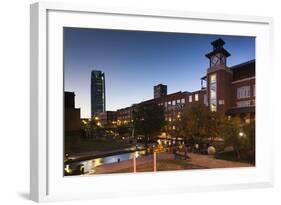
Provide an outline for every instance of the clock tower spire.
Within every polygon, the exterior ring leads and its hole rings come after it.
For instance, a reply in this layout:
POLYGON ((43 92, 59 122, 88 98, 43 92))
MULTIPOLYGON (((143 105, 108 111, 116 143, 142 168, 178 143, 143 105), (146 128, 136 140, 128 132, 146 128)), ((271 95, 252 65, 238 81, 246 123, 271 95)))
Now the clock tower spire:
POLYGON ((226 43, 220 38, 211 43, 213 47, 213 51, 207 54, 206 55, 207 59, 208 57, 210 61, 210 68, 219 65, 223 66, 227 66, 226 63, 227 57, 231 56, 230 55, 230 53, 222 46, 226 43))

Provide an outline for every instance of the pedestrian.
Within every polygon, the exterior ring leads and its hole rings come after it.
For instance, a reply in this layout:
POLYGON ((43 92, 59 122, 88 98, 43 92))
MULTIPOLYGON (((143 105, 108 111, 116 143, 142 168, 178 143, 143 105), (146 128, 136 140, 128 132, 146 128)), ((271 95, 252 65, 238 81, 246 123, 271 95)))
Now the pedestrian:
POLYGON ((199 153, 199 144, 197 143, 196 142, 195 147, 196 153, 199 153))

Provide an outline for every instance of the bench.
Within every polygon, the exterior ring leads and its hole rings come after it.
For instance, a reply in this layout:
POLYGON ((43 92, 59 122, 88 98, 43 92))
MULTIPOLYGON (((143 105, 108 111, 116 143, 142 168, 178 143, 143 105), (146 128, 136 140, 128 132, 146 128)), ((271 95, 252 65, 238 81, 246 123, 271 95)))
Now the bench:
POLYGON ((186 156, 184 153, 180 152, 176 152, 174 153, 175 159, 182 159, 187 160, 185 159, 190 159, 190 158, 187 153, 186 156))

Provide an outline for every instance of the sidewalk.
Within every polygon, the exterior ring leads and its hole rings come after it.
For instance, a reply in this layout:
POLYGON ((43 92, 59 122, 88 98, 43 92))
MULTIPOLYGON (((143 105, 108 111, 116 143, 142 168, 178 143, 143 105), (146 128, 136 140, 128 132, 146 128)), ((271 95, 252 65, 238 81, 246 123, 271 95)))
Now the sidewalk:
MULTIPOLYGON (((118 163, 106 164, 95 168, 95 173, 92 174, 100 174, 113 173, 119 170, 130 168, 134 169, 133 168, 133 159, 128 160, 122 161, 118 163)), ((143 156, 139 158, 136 159, 136 166, 143 164, 150 163, 154 163, 152 162, 153 158, 153 155, 149 155, 147 156, 143 156)), ((170 160, 174 159, 174 155, 172 154, 166 153, 162 153, 157 155, 157 160, 170 160)))
MULTIPOLYGON (((247 163, 237 162, 218 159, 215 159, 213 156, 209 155, 200 155, 202 154, 189 153, 189 156, 192 158, 187 160, 182 160, 192 165, 205 168, 224 168, 245 167, 253 167, 254 165, 247 163)), ((128 169, 133 169, 133 159, 129 159, 131 160, 122 161, 119 163, 115 163, 103 165, 95 168, 95 172, 94 173, 90 173, 89 175, 94 174, 104 174, 117 172, 121 170, 128 169)), ((136 159, 136 165, 142 165, 148 163, 153 163, 153 155, 148 155, 150 156, 144 156, 136 159)), ((168 153, 161 153, 157 154, 157 160, 174 160, 174 154, 168 153)))
POLYGON ((245 163, 232 161, 223 160, 219 159, 215 159, 212 155, 204 155, 192 153, 188 153, 191 158, 190 163, 200 166, 208 168, 224 168, 243 167, 251 167, 255 166, 249 163, 245 163))

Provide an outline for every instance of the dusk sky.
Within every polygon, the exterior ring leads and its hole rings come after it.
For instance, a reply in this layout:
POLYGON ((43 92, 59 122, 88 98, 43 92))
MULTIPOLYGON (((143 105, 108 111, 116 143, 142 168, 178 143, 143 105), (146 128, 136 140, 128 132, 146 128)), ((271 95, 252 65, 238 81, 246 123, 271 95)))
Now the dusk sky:
POLYGON ((168 93, 183 91, 194 91, 200 89, 200 78, 204 76, 209 65, 208 59, 204 56, 211 51, 212 47, 210 43, 220 37, 225 41, 225 48, 232 54, 228 59, 228 66, 235 65, 250 60, 255 59, 255 37, 250 37, 211 35, 187 34, 174 33, 130 31, 76 28, 64 28, 64 75, 65 91, 75 92, 76 97, 75 102, 76 108, 81 108, 81 118, 90 117, 90 82, 92 70, 100 70, 105 72, 106 96, 106 110, 115 110, 129 106, 134 103, 136 103, 153 98, 153 86, 160 83, 168 85, 168 93))

